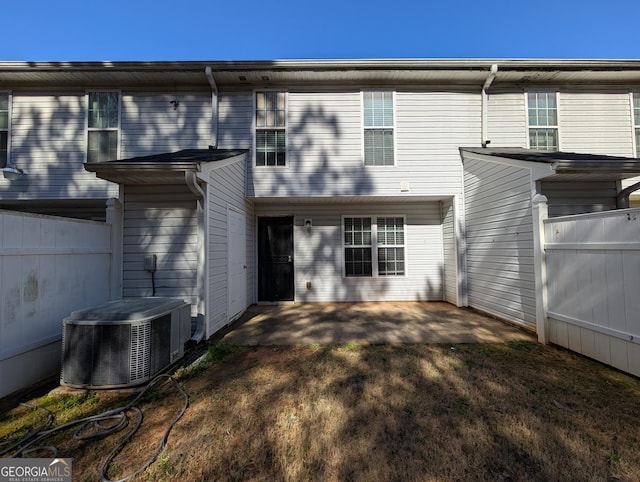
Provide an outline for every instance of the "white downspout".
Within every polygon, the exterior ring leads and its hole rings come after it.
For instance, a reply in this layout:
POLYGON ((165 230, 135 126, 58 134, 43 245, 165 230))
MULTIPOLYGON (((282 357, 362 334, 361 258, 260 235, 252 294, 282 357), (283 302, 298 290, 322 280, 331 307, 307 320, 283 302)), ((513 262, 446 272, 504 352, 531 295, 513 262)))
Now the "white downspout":
POLYGON ((197 221, 198 225, 197 260, 198 265, 197 284, 198 301, 197 310, 197 328, 190 340, 198 343, 205 337, 206 329, 205 315, 206 315, 207 304, 206 300, 207 294, 206 283, 207 277, 206 260, 206 222, 205 213, 206 193, 199 185, 197 179, 196 172, 192 171, 185 171, 185 182, 187 186, 197 197, 197 221))
POLYGON ((488 96, 487 91, 493 82, 498 72, 498 64, 492 64, 490 68, 490 72, 482 87, 481 100, 481 143, 482 147, 486 147, 490 140, 487 139, 488 125, 488 109, 487 105, 488 101, 488 96))
POLYGON ((212 70, 210 66, 206 66, 205 71, 205 75, 211 88, 212 94, 211 104, 212 104, 211 132, 211 144, 214 148, 218 148, 218 90, 217 86, 213 77, 212 70))

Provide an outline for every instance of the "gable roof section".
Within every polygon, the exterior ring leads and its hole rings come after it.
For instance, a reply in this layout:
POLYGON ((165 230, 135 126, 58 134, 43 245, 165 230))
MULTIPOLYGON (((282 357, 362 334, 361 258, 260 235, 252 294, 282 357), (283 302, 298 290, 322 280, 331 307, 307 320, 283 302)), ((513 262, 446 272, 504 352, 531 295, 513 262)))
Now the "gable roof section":
POLYGON ((530 168, 536 173, 535 178, 549 181, 592 180, 622 180, 640 175, 640 159, 615 156, 557 151, 545 151, 521 148, 467 148, 461 147, 460 151, 463 162, 469 158, 530 168))
POLYGON ((88 171, 93 172, 100 178, 120 184, 179 184, 184 182, 185 173, 190 172, 199 173, 216 169, 239 161, 243 161, 247 150, 210 149, 187 149, 174 152, 129 158, 99 163, 85 163, 84 167, 88 171))

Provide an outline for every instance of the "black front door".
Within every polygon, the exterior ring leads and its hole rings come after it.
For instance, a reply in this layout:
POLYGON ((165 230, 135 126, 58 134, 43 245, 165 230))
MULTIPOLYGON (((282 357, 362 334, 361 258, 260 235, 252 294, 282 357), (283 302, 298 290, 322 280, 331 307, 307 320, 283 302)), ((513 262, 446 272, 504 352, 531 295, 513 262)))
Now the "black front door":
POLYGON ((293 217, 263 217, 258 219, 258 297, 259 301, 294 301, 293 225, 293 217))

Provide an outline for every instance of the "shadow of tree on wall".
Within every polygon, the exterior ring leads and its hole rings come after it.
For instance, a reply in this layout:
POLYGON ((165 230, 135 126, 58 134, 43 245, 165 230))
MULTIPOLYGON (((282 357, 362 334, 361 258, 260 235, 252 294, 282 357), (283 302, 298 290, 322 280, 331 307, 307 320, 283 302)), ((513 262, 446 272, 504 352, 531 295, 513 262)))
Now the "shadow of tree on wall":
MULTIPOLYGON (((253 167, 252 145, 233 144, 239 135, 241 119, 246 125, 243 136, 252 138, 252 108, 251 93, 241 95, 235 92, 221 102, 240 107, 241 113, 225 107, 220 120, 220 146, 225 148, 240 147, 250 149, 247 158, 247 192, 254 205, 256 216, 291 215, 295 217, 294 238, 296 257, 296 299, 312 301, 322 299, 351 300, 380 299, 396 284, 396 290, 405 290, 407 299, 441 299, 442 276, 431 280, 435 273, 441 273, 441 263, 435 263, 424 283, 424 290, 415 286, 398 287, 398 279, 393 282, 387 277, 343 277, 343 262, 342 215, 367 216, 403 214, 404 208, 396 203, 376 200, 381 180, 372 176, 372 169, 363 165, 360 143, 360 124, 352 119, 355 112, 359 117, 359 107, 345 117, 341 104, 344 98, 322 101, 304 98, 305 94, 291 92, 289 101, 290 115, 287 126, 287 167, 253 167), (308 232, 303 225, 305 218, 312 219, 312 228, 308 232), (306 280, 312 283, 312 289, 306 289, 306 280), (298 94, 302 99, 293 99, 298 94)), ((416 221, 410 214, 406 219, 408 229, 414 229, 416 221)), ((352 94, 358 99, 358 91, 347 91, 346 96, 352 94)), ((418 203, 409 203, 415 212, 418 203)), ((341 90, 337 96, 345 95, 341 90)), ((409 257, 407 265, 413 263, 409 257)))
MULTIPOLYGON (((47 213, 46 201, 57 201, 62 200, 72 204, 81 213, 83 209, 98 210, 107 198, 117 194, 117 188, 112 184, 97 178, 83 169, 86 147, 85 107, 84 94, 74 93, 56 95, 34 94, 16 94, 13 101, 10 150, 10 161, 26 173, 13 181, 0 180, 0 199, 19 209, 25 206, 25 200, 40 200, 46 202, 40 207, 47 213), (24 201, 17 204, 11 201, 24 201)), ((55 208, 49 207, 50 212, 55 214, 55 208)))

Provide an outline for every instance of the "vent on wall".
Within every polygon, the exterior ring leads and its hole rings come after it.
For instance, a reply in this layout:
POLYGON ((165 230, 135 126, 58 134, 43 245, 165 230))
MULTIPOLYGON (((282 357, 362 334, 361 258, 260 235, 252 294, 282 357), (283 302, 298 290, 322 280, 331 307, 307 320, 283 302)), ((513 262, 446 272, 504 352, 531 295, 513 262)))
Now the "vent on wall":
POLYGON ((74 312, 64 320, 63 327, 61 384, 75 387, 90 388, 108 388, 132 386, 148 381, 161 371, 184 355, 184 345, 190 337, 191 325, 190 305, 181 299, 153 297, 113 301, 99 306, 74 312))

